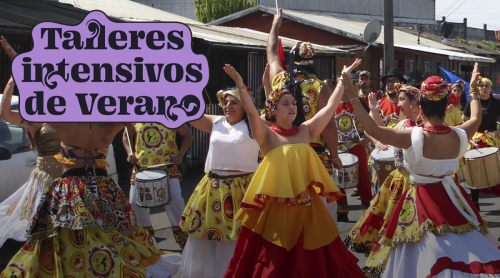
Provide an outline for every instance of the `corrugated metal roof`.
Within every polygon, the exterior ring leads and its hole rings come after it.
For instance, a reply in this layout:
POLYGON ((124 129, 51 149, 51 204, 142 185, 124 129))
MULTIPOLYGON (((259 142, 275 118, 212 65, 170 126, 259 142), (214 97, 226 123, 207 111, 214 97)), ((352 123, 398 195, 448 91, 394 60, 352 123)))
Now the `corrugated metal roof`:
MULTIPOLYGON (((199 25, 188 25, 191 29, 193 36, 199 38, 212 42, 244 46, 249 46, 263 48, 267 47, 268 34, 261 32, 245 28, 239 28, 219 26, 199 25)), ((348 55, 352 55, 347 51, 332 47, 314 44, 313 44, 317 52, 322 53, 334 53, 348 55)), ((284 48, 291 48, 295 46, 298 41, 280 36, 284 48)))
POLYGON ((473 62, 494 63, 497 61, 492 58, 488 58, 474 55, 445 50, 433 48, 419 46, 409 45, 403 45, 395 44, 395 47, 403 48, 418 51, 431 53, 446 56, 448 56, 450 60, 467 61, 473 62))
POLYGON ((75 25, 81 22, 88 12, 63 3, 44 1, 20 0, 2 0, 0 3, 0 24, 4 29, 10 27, 23 28, 30 29, 40 22, 55 22, 67 25, 75 25))
POLYGON ((187 24, 202 24, 195 20, 161 10, 129 0, 58 0, 61 2, 71 4, 79 8, 90 11, 95 10, 103 11, 106 15, 125 20, 152 21, 170 21, 179 22, 187 24))
MULTIPOLYGON (((284 18, 336 34, 356 40, 364 43, 363 34, 368 20, 362 20, 345 18, 333 16, 331 14, 322 12, 302 11, 283 9, 283 14, 284 18)), ((490 63, 493 59, 481 57, 463 53, 463 49, 455 48, 420 36, 420 43, 418 43, 418 36, 413 34, 396 29, 394 29, 394 44, 400 46, 406 46, 402 48, 409 48, 414 47, 418 51, 436 54, 436 51, 441 50, 456 53, 457 55, 448 54, 445 56, 455 57, 454 60, 459 58, 465 61, 482 61, 490 63)), ((250 9, 248 9, 210 23, 209 24, 217 25, 243 16, 259 10, 272 14, 276 11, 275 7, 261 5, 250 9)), ((383 44, 384 40, 384 26, 382 26, 381 33, 374 45, 383 44)))

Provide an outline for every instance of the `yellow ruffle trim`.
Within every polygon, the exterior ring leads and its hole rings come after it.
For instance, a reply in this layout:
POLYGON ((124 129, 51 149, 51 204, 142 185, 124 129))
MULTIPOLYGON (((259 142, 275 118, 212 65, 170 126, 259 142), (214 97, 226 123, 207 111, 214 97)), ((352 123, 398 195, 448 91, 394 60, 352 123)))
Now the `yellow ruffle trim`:
MULTIPOLYGON (((62 153, 60 153, 53 156, 60 162, 63 164, 74 165, 76 165, 77 158, 67 158, 62 155, 62 153)), ((95 166, 100 167, 110 167, 110 165, 106 159, 95 159, 95 166)))
MULTIPOLYGON (((399 236, 394 236, 391 240, 383 235, 379 241, 379 244, 387 246, 395 247, 399 243, 418 242, 427 230, 431 230, 436 236, 441 236, 448 232, 459 234, 469 232, 473 230, 477 230, 479 228, 471 222, 458 226, 450 226, 446 224, 436 227, 431 219, 427 219, 424 223, 421 224, 416 234, 405 235, 399 236)), ((483 219, 483 225, 480 226, 478 231, 485 235, 488 233, 488 223, 483 219)), ((381 229, 380 234, 385 234, 386 227, 381 229)))

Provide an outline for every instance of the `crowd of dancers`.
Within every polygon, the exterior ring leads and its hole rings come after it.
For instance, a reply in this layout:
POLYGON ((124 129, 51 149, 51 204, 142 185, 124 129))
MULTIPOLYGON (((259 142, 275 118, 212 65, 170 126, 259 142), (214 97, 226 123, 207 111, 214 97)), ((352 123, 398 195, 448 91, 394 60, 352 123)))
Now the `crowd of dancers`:
MULTIPOLYGON (((315 73, 313 63, 314 49, 310 43, 300 42, 292 49, 288 69, 284 68, 278 53, 278 37, 283 14, 280 10, 274 18, 267 46, 267 65, 264 72, 265 110, 257 111, 252 94, 235 68, 226 64, 223 70, 235 82, 235 87, 218 91, 217 97, 224 114, 220 116, 206 114, 189 125, 210 134, 210 144, 205 165, 205 174, 185 205, 181 192, 182 176, 178 167, 194 139, 187 124, 173 130, 157 123, 33 123, 24 121, 18 111, 12 111, 10 105, 15 84, 11 77, 4 91, 0 114, 7 122, 25 127, 33 150, 38 150, 38 164, 26 184, 0 204, 0 246, 9 238, 26 242, 1 273, 2 277, 169 277, 180 271, 182 277, 410 277, 500 277, 500 252, 498 242, 479 213, 479 189, 472 190, 472 200, 459 182, 466 152, 474 148, 499 147, 500 142, 496 124, 500 114, 500 101, 491 95, 492 81, 479 75, 477 62, 471 77, 468 102, 463 81, 450 85, 437 76, 428 77, 421 85, 408 83, 401 71, 392 68, 382 79, 385 95, 370 88, 371 74, 367 71, 358 71, 356 86, 349 76, 362 62, 357 58, 351 66, 345 66, 337 81, 321 80, 315 73), (154 238, 155 233, 149 215, 151 196, 165 196, 165 191, 152 192, 142 184, 144 173, 168 178, 169 203, 165 207, 177 243, 182 249, 181 255, 160 250, 154 238), (128 154, 127 161, 134 164, 129 201, 121 189, 107 174, 107 149, 116 134, 124 128, 123 143, 128 154), (341 239, 336 223, 348 220, 349 210, 344 188, 354 179, 364 213, 345 239, 341 239), (384 165, 379 157, 369 153, 390 152, 394 159, 394 169, 387 165, 372 172, 369 165, 384 165), (357 168, 351 175, 345 170, 349 165, 341 157, 355 157, 357 168), (358 266, 358 260, 350 251, 367 254, 368 259, 364 268, 358 266), (379 193, 372 197, 371 183, 380 183, 379 193), (184 140, 178 148, 175 138, 178 133, 184 140)), ((17 55, 2 36, 2 47, 12 60, 17 55)), ((500 192, 495 186, 485 193, 500 192)))

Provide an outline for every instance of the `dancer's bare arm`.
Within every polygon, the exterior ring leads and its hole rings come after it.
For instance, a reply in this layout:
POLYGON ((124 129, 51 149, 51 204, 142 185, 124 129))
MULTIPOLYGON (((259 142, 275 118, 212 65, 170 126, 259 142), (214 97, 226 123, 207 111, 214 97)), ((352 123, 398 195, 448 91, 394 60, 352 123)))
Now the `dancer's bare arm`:
MULTIPOLYGON (((339 82, 333 93, 331 95, 326 106, 322 109, 311 119, 303 123, 308 129, 310 140, 314 139, 316 137, 323 131, 327 124, 331 121, 335 111, 339 104, 343 94, 344 90, 344 86, 339 82)), ((348 76, 354 68, 356 68, 361 63, 361 59, 356 59, 352 65, 348 67, 344 66, 344 70, 348 76)))
MULTIPOLYGON (((470 108, 470 118, 463 123, 460 128, 466 131, 469 141, 478 129, 481 123, 482 119, 482 114, 480 101, 470 99, 472 100, 469 102, 470 108)), ((471 90, 478 90, 478 81, 480 73, 478 69, 479 64, 476 62, 474 66, 474 69, 472 73, 471 78, 470 84, 471 90)))
MULTIPOLYGON (((278 13, 274 17, 274 18, 269 36, 266 50, 267 56, 267 61, 270 67, 269 71, 271 79, 277 74, 285 70, 281 67, 278 51, 279 53, 279 29, 281 25, 283 17, 282 9, 279 9, 278 13)), ((289 65, 292 66, 294 65, 289 65)))
MULTIPOLYGON (((367 133, 371 136, 379 141, 383 142, 390 145, 400 148, 405 149, 411 146, 411 129, 402 130, 378 126, 362 106, 361 102, 357 102, 352 104, 357 118, 364 128, 367 133)), ((349 79, 349 74, 343 73, 343 81, 345 88, 346 92, 350 98, 358 98, 358 90, 354 86, 350 78, 349 79)))
MULTIPOLYGON (((242 104, 247 115, 252 132, 253 135, 259 145, 259 146, 263 146, 266 142, 269 136, 270 130, 262 120, 261 121, 260 115, 257 109, 253 103, 245 88, 245 91, 240 92, 240 96, 242 104)), ((230 65, 226 63, 224 70, 235 82, 237 88, 244 88, 243 80, 239 73, 230 65)))

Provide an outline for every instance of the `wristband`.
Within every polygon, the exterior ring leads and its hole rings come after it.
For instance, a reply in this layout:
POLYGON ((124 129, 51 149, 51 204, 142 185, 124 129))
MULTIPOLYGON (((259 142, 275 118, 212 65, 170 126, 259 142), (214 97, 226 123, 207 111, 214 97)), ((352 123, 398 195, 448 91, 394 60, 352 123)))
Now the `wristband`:
POLYGON ((237 90, 239 93, 243 93, 247 91, 247 89, 245 85, 244 84, 242 88, 237 88, 237 90))

